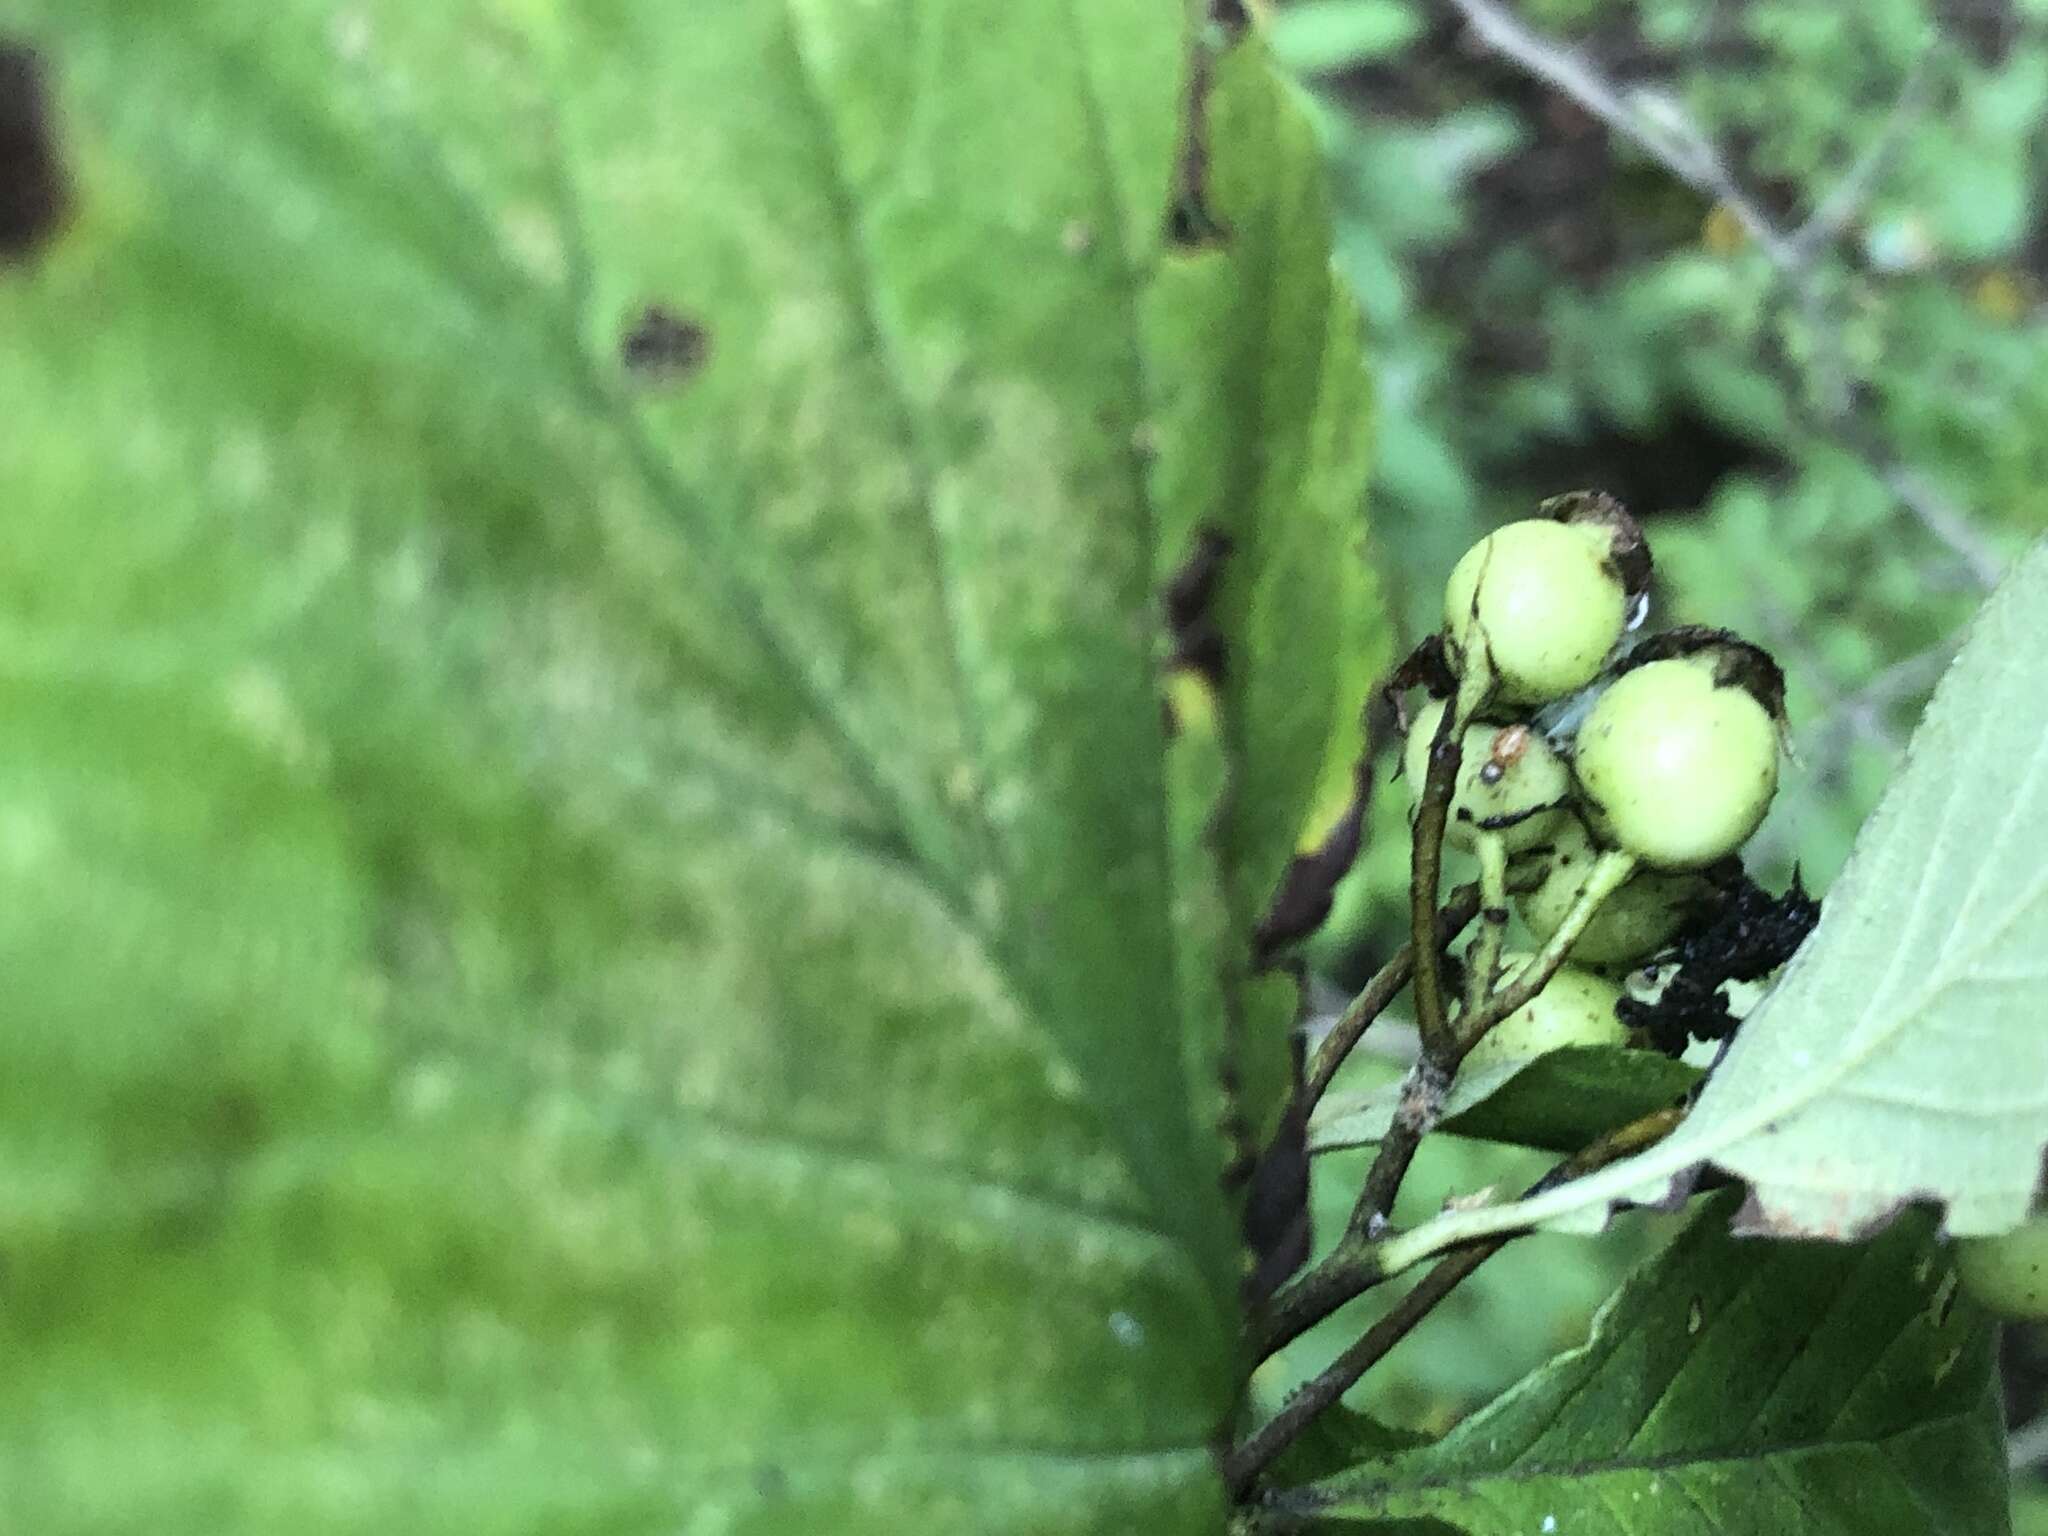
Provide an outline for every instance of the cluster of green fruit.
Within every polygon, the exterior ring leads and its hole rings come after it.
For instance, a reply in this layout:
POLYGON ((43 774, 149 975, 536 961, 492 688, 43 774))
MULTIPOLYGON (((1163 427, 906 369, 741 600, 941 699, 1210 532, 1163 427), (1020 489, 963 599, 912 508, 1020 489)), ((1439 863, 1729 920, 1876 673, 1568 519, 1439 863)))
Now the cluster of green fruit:
MULTIPOLYGON (((1507 525, 1481 540, 1460 559, 1447 584, 1442 649, 1452 694, 1423 706, 1409 726, 1404 773, 1418 800, 1448 711, 1464 723, 1444 842, 1502 868, 1522 921, 1539 944, 1572 925, 1567 961, 1536 998, 1487 1032, 1468 1057, 1474 1067, 1517 1060, 1568 1044, 1627 1044, 1616 977, 1655 955, 1714 900, 1715 887, 1701 872, 1734 856, 1762 821, 1777 786, 1783 689, 1777 668, 1765 652, 1725 631, 1680 629, 1621 646, 1649 581, 1649 554, 1634 520, 1609 498, 1582 494, 1547 503, 1544 516, 1507 525), (1581 693, 1592 697, 1568 740, 1540 720, 1572 714, 1559 703, 1581 693)), ((1509 980, 1533 956, 1511 952, 1498 965, 1509 980)))
MULTIPOLYGON (((1621 646, 1648 583, 1649 553, 1632 518, 1609 498, 1580 493, 1545 504, 1543 517, 1509 524, 1480 541, 1460 559, 1446 586, 1442 697, 1420 709, 1409 728, 1403 771, 1419 802, 1433 755, 1462 729, 1443 836, 1446 845, 1478 854, 1539 944, 1566 939, 1566 959, 1536 996, 1480 1037, 1464 1059, 1468 1069, 1508 1064, 1566 1046, 1632 1044, 1616 1009, 1624 994, 1615 978, 1653 958, 1716 899, 1714 885, 1702 872, 1734 857, 1760 824, 1776 791, 1783 715, 1783 678, 1766 652, 1724 631, 1678 629, 1621 646), (1561 702, 1582 694, 1591 698, 1570 735, 1541 723, 1578 713, 1561 702)), ((2048 1320, 2048 1216, 2037 1216, 2013 1232, 1957 1244, 1958 1275, 1966 1292, 2006 1318, 2048 1320)), ((1494 952, 1490 984, 1506 984, 1538 956, 1494 952)))

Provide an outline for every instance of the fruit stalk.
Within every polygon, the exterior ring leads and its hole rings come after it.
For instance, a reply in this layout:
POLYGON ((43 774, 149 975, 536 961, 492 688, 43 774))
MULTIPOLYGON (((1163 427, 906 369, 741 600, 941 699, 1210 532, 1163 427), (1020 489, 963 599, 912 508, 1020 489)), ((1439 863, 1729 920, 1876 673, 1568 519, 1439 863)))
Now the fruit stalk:
POLYGON ((1532 961, 1457 1030, 1446 1029, 1434 1041, 1428 1033, 1423 1034, 1423 1056, 1409 1075, 1397 1111, 1366 1178, 1347 1225, 1348 1233, 1368 1239, 1376 1237, 1392 1210, 1394 1200, 1423 1138, 1436 1126, 1448 1088, 1467 1052, 1496 1024, 1534 998, 1562 966, 1574 942, 1608 896, 1632 875, 1638 861, 1626 852, 1609 851, 1598 859, 1576 904, 1532 961))
POLYGON ((1610 850, 1599 855, 1576 902, 1533 959, 1509 984, 1492 995, 1484 1007, 1470 1014, 1459 1032, 1457 1062, 1494 1025, 1532 1000, 1544 988, 1568 958, 1573 945, 1598 912, 1603 902, 1635 873, 1638 863, 1634 855, 1622 850, 1610 850))
POLYGON ((1467 725, 1483 700, 1485 670, 1476 666, 1467 673, 1452 707, 1443 712, 1429 750, 1427 771, 1417 804, 1412 843, 1410 895, 1410 941, 1414 959, 1414 1002, 1425 1057, 1449 1040, 1448 1010, 1443 995, 1441 957, 1433 941, 1446 821, 1462 758, 1462 738, 1467 725))
MULTIPOLYGON (((1415 949, 1412 941, 1403 944, 1356 996, 1317 1048, 1302 1090, 1302 1114, 1311 1112, 1343 1063, 1373 1021, 1377 1019, 1407 985, 1413 973, 1415 949)), ((1478 912, 1481 900, 1478 885, 1469 883, 1455 889, 1439 913, 1436 926, 1436 943, 1439 951, 1457 937, 1478 912)))

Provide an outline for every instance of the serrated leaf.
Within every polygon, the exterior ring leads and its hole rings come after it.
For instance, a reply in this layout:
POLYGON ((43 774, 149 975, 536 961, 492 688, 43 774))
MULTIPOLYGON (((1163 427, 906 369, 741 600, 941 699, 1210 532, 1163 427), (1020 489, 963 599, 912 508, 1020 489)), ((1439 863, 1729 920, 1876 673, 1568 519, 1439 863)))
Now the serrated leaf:
MULTIPOLYGON (((1504 1062, 1459 1075, 1446 1098, 1442 1129, 1458 1135, 1560 1151, 1576 1151, 1605 1132, 1676 1102, 1700 1080, 1699 1069, 1652 1051, 1614 1047, 1566 1047, 1530 1059, 1504 1062)), ((1378 1142, 1387 1133, 1404 1087, 1397 1081, 1361 1094, 1329 1094, 1310 1121, 1310 1149, 1317 1152, 1378 1142)))
POLYGON ((1813 934, 1742 1028, 1684 1124, 1660 1146, 1541 1197, 1481 1212, 1455 1213, 1400 1238, 1391 1259, 1400 1264, 1464 1238, 1537 1222, 1579 1227, 1599 1224, 1614 1201, 1662 1202, 1704 1163, 1737 1175, 1752 1187, 1745 1229, 1845 1239, 1870 1231, 1910 1201, 1940 1202, 1949 1232, 1965 1236, 2009 1230, 2027 1215, 2048 1145, 2048 1031, 2041 1028, 2041 1000, 2048 985, 2048 628, 2038 618, 2048 600, 2048 542, 2021 559, 1977 617, 1965 646, 1937 689, 1901 770, 1861 833, 1813 934))
POLYGON ((2001 1536, 2008 1530, 2001 1412, 1990 1325, 1956 1296, 1954 1270, 1924 1216, 1914 1215, 1865 1246, 1734 1238, 1727 1230, 1733 1200, 1712 1201, 1667 1251, 1636 1274, 1599 1315, 1588 1343, 1543 1367, 1436 1443, 1276 1497, 1276 1508, 1334 1523, 1404 1517, 1439 1517, 1470 1536, 1594 1532, 1625 1536, 1727 1536, 1796 1531, 1814 1536, 2001 1536))
MULTIPOLYGON (((0 1057, 0 1503, 22 1530, 163 1532, 1216 1531, 1225 1502, 1210 1450, 1238 1385, 1235 1216, 1219 1183, 1225 929, 1197 915, 1284 863, 1352 704, 1329 639, 1362 623, 1351 558, 1362 463, 1357 327, 1320 265, 1320 203, 1275 195, 1239 207, 1244 246, 1291 253, 1216 279, 1228 349, 1159 351, 1189 69, 1181 6, 1000 10, 958 1, 366 4, 6 0, 0 28, 29 40, 49 77, 73 214, 52 242, 0 273, 0 478, 14 511, 0 586, 0 967, 8 982, 0 1057), (1224 441, 1246 598, 1222 614, 1246 690, 1285 667, 1285 716, 1224 717, 1218 778, 1183 771, 1161 717, 1159 589, 1198 518, 1169 474, 1185 433, 1224 441), (1220 412, 1249 389, 1295 415, 1254 477, 1220 412), (1265 610, 1286 571, 1310 568, 1288 640, 1265 610), (1217 826, 1205 863, 1180 835, 1217 826)), ((1233 119, 1274 125, 1242 150, 1284 189, 1314 178, 1256 60, 1229 74, 1233 119)))

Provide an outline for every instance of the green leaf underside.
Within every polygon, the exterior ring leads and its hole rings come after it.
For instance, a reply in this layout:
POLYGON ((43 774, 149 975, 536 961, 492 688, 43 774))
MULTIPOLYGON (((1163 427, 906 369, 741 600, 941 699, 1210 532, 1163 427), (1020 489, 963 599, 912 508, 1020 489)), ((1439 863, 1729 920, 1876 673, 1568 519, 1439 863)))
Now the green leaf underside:
POLYGON ((1953 1269, 1924 1215, 1907 1217, 1867 1246, 1736 1238, 1727 1231, 1735 1200, 1720 1196, 1602 1310, 1587 1344, 1544 1366, 1437 1442, 1278 1497, 1279 1505, 1335 1522, 1435 1517, 1472 1536, 1528 1536, 1539 1531, 1602 1536, 1755 1536, 1781 1532, 1947 1536, 1996 1536, 2009 1528, 1991 1327, 1956 1295, 1953 1269))
MULTIPOLYGON (((1575 1152, 1603 1133, 1678 1101, 1702 1076, 1697 1068, 1652 1051, 1600 1046, 1565 1047, 1521 1062, 1508 1062, 1459 1076, 1446 1098, 1442 1129, 1453 1134, 1564 1152, 1575 1152)), ((1363 1094, 1331 1094, 1320 1105, 1310 1124, 1310 1148, 1316 1152, 1375 1143, 1386 1135, 1403 1089, 1397 1081, 1363 1094)))
POLYGON ((1745 1024, 1679 1131, 1650 1151, 1530 1201, 1443 1217, 1398 1240, 1390 1260, 1399 1264, 1472 1236, 1538 1222, 1569 1228, 1600 1225, 1614 1201, 1660 1202, 1704 1163, 1724 1169, 1751 1185, 1743 1230, 1847 1239, 1872 1230, 1910 1201, 1940 1202, 1952 1235, 2006 1231, 2025 1218, 2048 1146, 2048 1032, 2041 1029, 2040 996, 2048 981, 2048 686, 2048 541, 2022 557, 1976 618, 1965 646, 1938 688, 1898 775, 1859 836, 1848 865, 1828 894, 1819 926, 1745 1024))
MULTIPOLYGON (((1362 573, 1345 576, 1363 466, 1356 324, 1328 285, 1314 199, 1243 205, 1290 226, 1253 313, 1306 304, 1329 334, 1250 319, 1227 354, 1163 349, 1164 226, 1186 85, 1184 12, 1170 3, 1015 13, 961 3, 269 5, 10 0, 0 18, 50 70, 78 213, 35 266, 0 271, 0 397, 14 403, 0 468, 16 516, 0 584, 0 967, 10 979, 0 1102, 0 1486, 23 1529, 604 1531, 1215 1530, 1223 1503, 1209 1448, 1236 1386, 1233 1217, 1217 1180, 1227 931, 1198 917, 1220 880, 1234 912, 1283 861, 1357 703, 1324 644, 1369 622, 1362 573), (1183 431, 1231 443, 1242 389, 1294 415, 1230 515, 1248 595, 1231 617, 1246 689, 1285 666, 1294 712, 1229 724, 1224 783, 1261 792, 1205 846, 1159 712, 1157 590, 1198 518, 1167 472, 1183 431), (702 360, 626 370, 620 344, 655 304, 705 334, 702 360), (1298 640, 1252 622, 1287 569, 1314 567, 1298 640)), ((1306 153, 1248 64, 1234 111, 1271 129, 1245 156, 1306 153)), ((1278 1032, 1238 1041, 1245 1078, 1280 1082, 1278 1032)))

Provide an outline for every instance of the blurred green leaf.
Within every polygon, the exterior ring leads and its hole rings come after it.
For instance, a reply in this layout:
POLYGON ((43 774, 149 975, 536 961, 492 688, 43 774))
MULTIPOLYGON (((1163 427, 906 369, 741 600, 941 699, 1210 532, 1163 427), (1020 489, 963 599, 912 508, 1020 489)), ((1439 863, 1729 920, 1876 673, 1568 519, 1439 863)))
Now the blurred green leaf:
POLYGON ((1393 53, 1412 41, 1421 26, 1413 7, 1404 0, 1302 0, 1280 7, 1264 30, 1275 60, 1283 67, 1303 75, 1333 72, 1393 53))
POLYGON ((2037 1480, 2026 1487, 2015 1491, 2013 1510, 2013 1536, 2048 1536, 2048 1488, 2037 1480))
POLYGON ((1222 1195, 1221 1076, 1280 1081, 1282 1040, 1224 1029, 1243 987, 1241 912, 1296 848, 1327 764, 1348 757, 1374 610, 1356 561, 1364 415, 1355 317, 1329 280, 1317 167, 1256 56, 1218 68, 1211 164, 1233 251, 1168 249, 1188 49, 1178 9, 997 12, 964 3, 356 6, 17 0, 5 14, 49 70, 77 217, 34 264, 0 271, 0 472, 19 516, 1 579, 0 964, 9 980, 0 1112, 1 1523, 41 1532, 640 1531, 1217 1531, 1224 1515, 1211 1447, 1236 1392, 1237 1239, 1222 1195), (1171 737, 1161 716, 1159 591, 1209 519, 1236 543, 1215 602, 1233 679, 1221 714, 1171 737), (1197 293, 1212 347, 1170 303, 1197 293))
POLYGON ((1717 1199, 1602 1311, 1588 1343, 1543 1367, 1429 1448, 1393 1455, 1275 1498, 1281 1508, 1328 1523, 1436 1516, 1471 1536, 1598 1530, 1649 1536, 1685 1531, 2002 1536, 2009 1528, 1991 1328, 1966 1304, 1954 1305, 1955 1275, 1924 1218, 1905 1219, 1867 1247, 1733 1239, 1726 1230, 1733 1200, 1717 1199))

